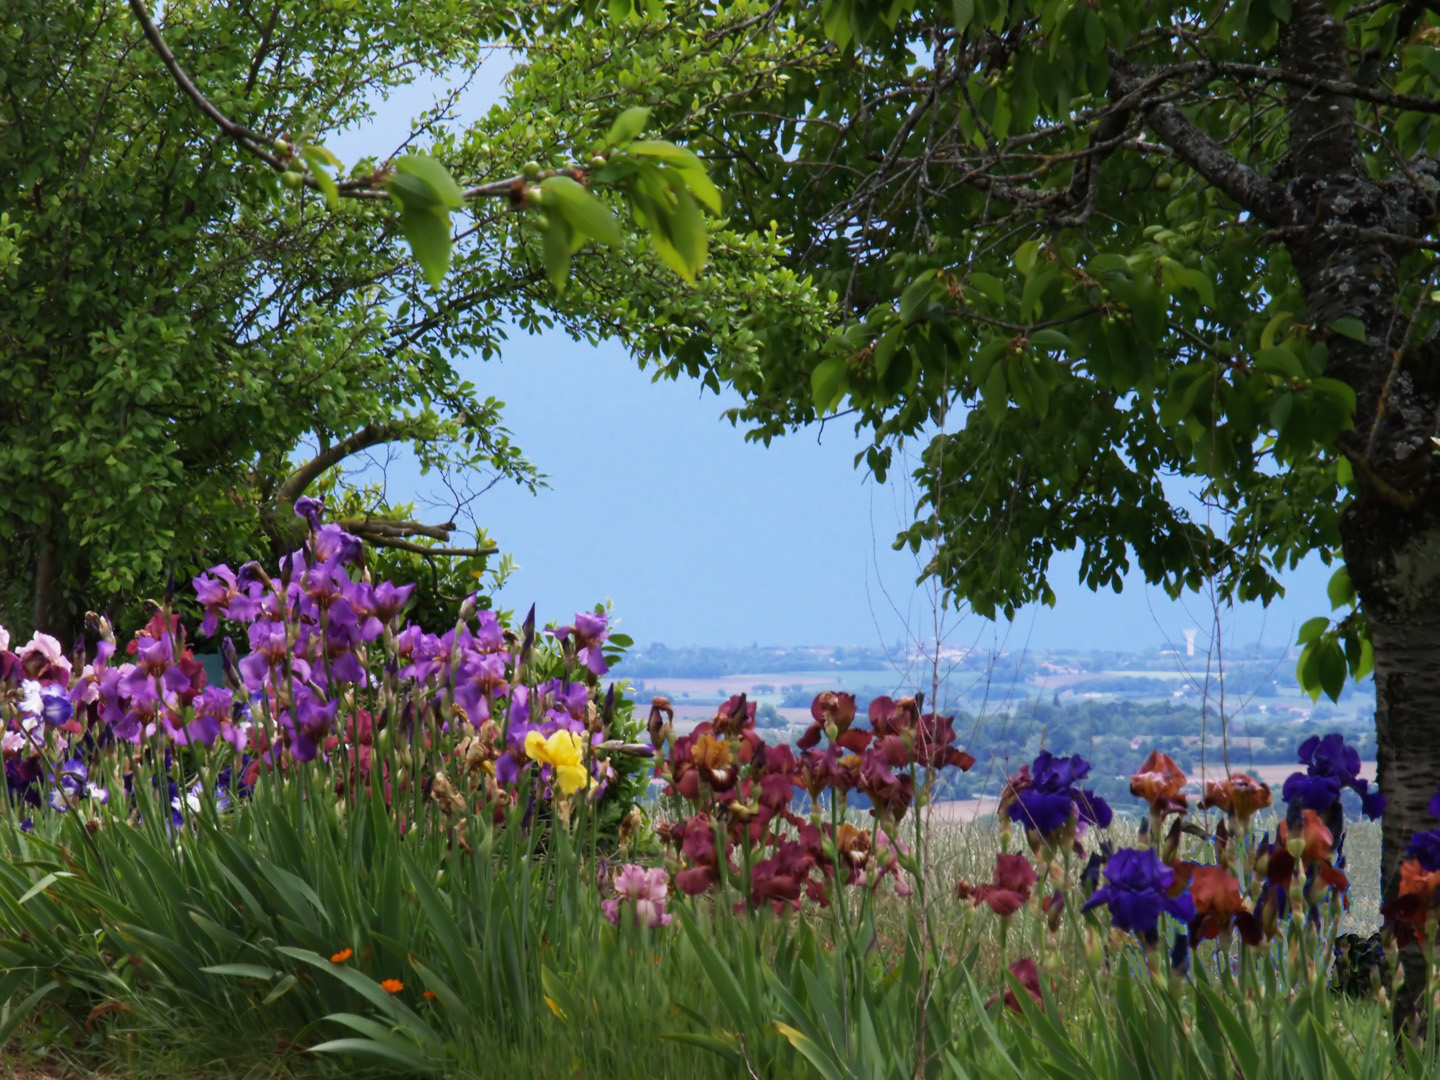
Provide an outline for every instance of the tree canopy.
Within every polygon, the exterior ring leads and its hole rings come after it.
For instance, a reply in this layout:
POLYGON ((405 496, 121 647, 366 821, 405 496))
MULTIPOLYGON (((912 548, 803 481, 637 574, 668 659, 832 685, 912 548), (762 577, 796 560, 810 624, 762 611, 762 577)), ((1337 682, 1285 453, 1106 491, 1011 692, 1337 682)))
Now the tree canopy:
MULTIPOLYGON (((640 355, 694 354, 723 365, 756 365, 771 336, 814 334, 824 305, 778 262, 778 239, 703 223, 701 207, 717 198, 695 157, 656 138, 636 84, 567 86, 567 96, 519 90, 511 107, 453 123, 444 101, 416 120, 407 143, 337 170, 325 137, 365 118, 391 90, 424 76, 463 80, 485 57, 481 43, 522 39, 518 9, 502 3, 397 7, 388 3, 170 3, 149 27, 144 6, 93 1, 43 10, 10 3, 0 42, 0 540, 0 613, 8 622, 72 632, 87 607, 119 609, 219 560, 239 561, 294 544, 291 503, 329 471, 369 448, 408 443, 427 467, 446 468, 473 490, 497 476, 532 485, 544 479, 508 437, 499 403, 457 375, 456 356, 495 357, 506 334, 557 325, 580 338, 620 337, 640 355), (609 208, 629 209, 634 227, 621 227, 609 208), (708 258, 703 284, 684 284, 708 258)), ((728 49, 643 58, 666 67, 674 84, 724 88, 772 83, 780 45, 755 26, 728 49)), ((455 527, 370 517, 346 523, 372 543, 446 546, 455 527)))

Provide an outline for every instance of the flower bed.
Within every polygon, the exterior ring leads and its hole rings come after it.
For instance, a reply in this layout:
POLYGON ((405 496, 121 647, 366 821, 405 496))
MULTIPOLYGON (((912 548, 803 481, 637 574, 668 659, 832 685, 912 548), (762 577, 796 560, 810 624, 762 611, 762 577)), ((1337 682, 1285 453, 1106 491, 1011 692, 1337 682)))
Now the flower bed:
MULTIPOLYGON (((1140 1061, 1190 1062, 1176 1075, 1298 1076, 1306 1069, 1412 1068, 1388 1052, 1396 948, 1434 943, 1440 891, 1440 830, 1412 839, 1382 937, 1335 939, 1348 892, 1343 791, 1374 818, 1384 807, 1339 735, 1308 740, 1280 794, 1242 772, 1212 783, 1192 807, 1182 770, 1156 750, 1130 779, 1145 810, 1139 834, 1120 842, 1112 808, 1087 785, 1088 762, 1044 752, 1006 782, 982 880, 940 881, 921 808, 945 770, 971 767, 951 723, 917 696, 873 700, 863 723, 849 694, 819 693, 797 745, 766 742, 743 695, 683 736, 663 698, 641 726, 619 683, 601 687, 622 642, 599 612, 552 630, 508 626, 471 602, 443 635, 403 622, 408 589, 367 580, 359 544, 302 499, 311 539, 276 569, 215 567, 194 582, 208 635, 226 624, 246 633, 246 656, 225 639, 223 684, 211 685, 176 614, 164 608, 124 644, 97 618, 95 649, 70 653, 41 633, 20 644, 0 629, 0 712, 7 783, 0 871, 0 1034, 93 1060, 123 1061, 138 1037, 171 1049, 205 1044, 203 1016, 228 1016, 245 1040, 227 1059, 252 1068, 325 1071, 333 1058, 409 1075, 509 1062, 525 1074, 572 1074, 578 1063, 614 1075, 712 1071, 717 1075, 1133 1075, 1140 1061), (635 798, 653 777, 666 810, 651 827, 635 798), (1265 1041, 1280 1024, 1307 1033, 1299 1043, 1265 1041), (659 1007, 660 1041, 637 1000, 659 1007)), ((1425 1008, 1405 1019, 1413 1047, 1424 1045, 1425 1008)), ((1420 1069, 1434 1052, 1409 1050, 1420 1069)))

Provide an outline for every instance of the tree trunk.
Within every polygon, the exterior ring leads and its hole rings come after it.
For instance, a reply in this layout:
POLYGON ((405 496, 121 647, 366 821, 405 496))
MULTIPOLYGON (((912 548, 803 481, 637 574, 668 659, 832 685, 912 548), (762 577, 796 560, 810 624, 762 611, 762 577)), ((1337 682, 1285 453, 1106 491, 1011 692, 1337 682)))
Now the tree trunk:
MULTIPOLYGON (((1385 898, 1394 897, 1404 848, 1413 832, 1436 827, 1428 806, 1440 778, 1440 606, 1434 594, 1407 613, 1390 613, 1370 621, 1375 656, 1376 714, 1379 783, 1388 800, 1382 826, 1381 878, 1385 898)), ((1419 1005, 1429 969, 1417 943, 1402 949, 1400 959, 1406 977, 1395 1001, 1397 1031, 1420 1015, 1419 1005)), ((1440 562, 1432 562, 1433 570, 1440 570, 1440 562)))
MULTIPOLYGON (((1440 518, 1430 498, 1408 508, 1396 507, 1374 496, 1358 498, 1343 518, 1345 558, 1368 617, 1375 662, 1378 783, 1387 803, 1382 823, 1381 886, 1386 902, 1396 897, 1404 849, 1413 833, 1440 825, 1428 807, 1440 784, 1440 518)), ((1423 997, 1429 969, 1417 943, 1400 951, 1404 982, 1394 1001, 1395 1032, 1423 1038, 1423 997)))
POLYGON ((33 614, 34 630, 58 637, 64 632, 62 608, 63 602, 60 575, 60 563, 51 534, 43 531, 38 540, 35 567, 33 614))

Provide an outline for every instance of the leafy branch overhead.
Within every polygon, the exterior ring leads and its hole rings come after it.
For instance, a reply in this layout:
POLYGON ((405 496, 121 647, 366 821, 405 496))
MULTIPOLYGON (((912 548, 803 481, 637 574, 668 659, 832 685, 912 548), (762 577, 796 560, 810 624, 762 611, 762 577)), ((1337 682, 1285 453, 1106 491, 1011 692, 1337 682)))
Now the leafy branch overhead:
POLYGON ((504 198, 540 232, 546 274, 557 291, 563 291, 573 255, 591 241, 618 248, 625 237, 610 207, 590 189, 593 184, 613 188, 627 205, 636 226, 648 232, 657 253, 684 281, 693 284, 706 259, 707 233, 701 206, 719 216, 722 201, 701 160, 690 151, 666 141, 640 139, 651 114, 647 107, 631 107, 618 115, 606 138, 593 144, 587 161, 547 169, 528 161, 519 175, 462 188, 440 161, 420 153, 405 154, 388 167, 350 178, 339 177, 340 162, 310 135, 265 137, 237 123, 211 102, 179 64, 142 0, 130 0, 130 6, 150 43, 183 93, 241 149, 268 165, 286 189, 318 191, 333 210, 344 199, 390 198, 398 208, 400 226, 429 284, 437 287, 449 271, 453 243, 451 215, 473 200, 504 198))

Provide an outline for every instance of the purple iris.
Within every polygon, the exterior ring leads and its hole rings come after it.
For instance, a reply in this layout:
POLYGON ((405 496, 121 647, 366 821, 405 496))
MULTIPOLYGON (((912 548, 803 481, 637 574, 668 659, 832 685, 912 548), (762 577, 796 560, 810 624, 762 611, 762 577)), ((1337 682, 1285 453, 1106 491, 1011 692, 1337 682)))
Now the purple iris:
POLYGON ((1440 828, 1414 833, 1405 849, 1406 858, 1418 860, 1427 874, 1440 870, 1440 828))
POLYGON ((320 529, 320 517, 324 509, 324 501, 310 496, 302 496, 294 502, 294 514, 308 522, 313 532, 320 529))
POLYGON ((360 621, 361 636, 368 642, 378 638, 404 607, 415 588, 413 584, 397 587, 387 580, 376 587, 363 582, 350 583, 343 588, 345 599, 360 621))
POLYGON ((314 552, 317 560, 323 563, 334 561, 343 564, 350 564, 359 561, 363 553, 363 544, 359 538, 345 531, 339 525, 331 523, 320 527, 314 539, 314 552))
POLYGON ((1345 744, 1342 734, 1332 733, 1322 736, 1312 736, 1300 744, 1298 754, 1299 762, 1309 768, 1306 773, 1292 773, 1283 784, 1282 796, 1288 803, 1326 815, 1338 802, 1343 788, 1351 788, 1360 796, 1363 814, 1372 819, 1380 817, 1384 812, 1385 800, 1378 790, 1371 789, 1368 781, 1359 777, 1360 757, 1356 749, 1345 744))
POLYGON ((608 618, 604 615, 577 613, 573 625, 560 628, 554 635, 564 642, 573 637, 576 661, 598 676, 606 674, 608 667, 604 659, 600 643, 608 639, 608 618))
POLYGON ((254 618, 259 608, 258 601, 240 586, 234 572, 227 566, 220 564, 212 567, 203 574, 193 579, 192 583, 198 600, 205 607, 206 613, 200 628, 200 634, 207 637, 216 631, 220 614, 231 619, 246 621, 254 618))
POLYGON ((1147 937, 1155 933, 1161 913, 1166 913, 1187 923, 1195 917, 1194 903, 1188 893, 1175 897, 1168 895, 1174 880, 1174 871, 1162 862, 1154 850, 1148 849, 1120 849, 1110 858, 1105 868, 1106 884, 1096 891, 1081 909, 1087 911, 1102 904, 1108 905, 1112 923, 1117 928, 1147 937))
POLYGON ((191 681, 174 662, 174 651, 171 639, 167 636, 157 639, 142 636, 137 639, 137 661, 131 670, 123 675, 119 687, 120 693, 136 701, 140 700, 151 701, 158 699, 153 681, 158 678, 165 690, 178 693, 191 689, 191 681))
POLYGON ((505 647, 504 633, 497 616, 492 610, 479 611, 476 619, 477 627, 473 637, 473 644, 480 652, 488 654, 502 652, 505 647))
POLYGON ((337 699, 321 704, 308 694, 303 694, 296 709, 296 718, 292 728, 291 751, 295 759, 302 762, 313 760, 318 750, 318 746, 333 729, 339 703, 337 699))
POLYGON ((508 693, 504 655, 471 653, 463 657, 459 667, 457 684, 454 693, 456 703, 463 707, 470 720, 477 723, 489 717, 491 701, 508 693))
POLYGON ((1092 766, 1081 756, 1058 757, 1043 749, 1032 763, 1030 785, 1019 792, 1016 801, 1009 806, 1008 813, 1013 820, 1046 836, 1055 835, 1068 824, 1072 811, 1078 820, 1104 828, 1109 826, 1113 817, 1111 809, 1105 801, 1088 789, 1079 789, 1074 785, 1087 776, 1092 766))
POLYGON ((69 721, 74 711, 67 692, 62 687, 50 685, 40 687, 39 694, 39 702, 38 716, 46 724, 58 726, 69 721))
POLYGON ((89 782, 88 767, 80 759, 70 759, 58 765, 51 776, 55 786, 50 793, 49 802, 52 808, 63 813, 73 806, 78 806, 82 799, 89 798, 103 804, 108 803, 110 793, 104 788, 89 782))
POLYGON ((227 689, 208 687, 193 700, 195 716, 184 728, 182 734, 174 740, 181 746, 196 742, 210 747, 222 733, 223 727, 229 720, 234 704, 234 694, 227 689))

